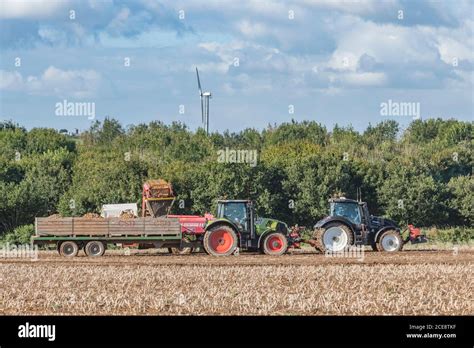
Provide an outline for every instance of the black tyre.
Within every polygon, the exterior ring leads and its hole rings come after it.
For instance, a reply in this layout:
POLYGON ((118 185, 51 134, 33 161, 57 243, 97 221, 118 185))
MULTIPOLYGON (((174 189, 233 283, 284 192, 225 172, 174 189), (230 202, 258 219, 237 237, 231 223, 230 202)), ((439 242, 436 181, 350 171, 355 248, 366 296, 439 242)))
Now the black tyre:
POLYGON ((105 252, 105 244, 100 241, 90 241, 85 245, 84 250, 87 256, 92 257, 98 257, 102 256, 105 252))
POLYGON ((282 255, 287 251, 288 247, 288 243, 287 239, 285 235, 281 233, 269 233, 264 239, 261 247, 263 252, 268 255, 282 255))
POLYGON ((168 248, 168 251, 173 254, 178 255, 183 255, 190 254, 193 252, 193 248, 188 247, 184 248, 179 248, 171 247, 173 248, 168 248))
POLYGON ((382 252, 396 252, 402 250, 403 246, 403 241, 400 233, 395 230, 389 230, 384 232, 380 235, 376 244, 377 250, 382 252))
POLYGON ((60 244, 59 248, 59 252, 61 256, 68 257, 73 257, 77 256, 79 249, 78 245, 73 241, 65 241, 60 244))
POLYGON ((324 253, 325 251, 338 252, 342 251, 346 248, 353 244, 353 234, 349 227, 342 223, 337 222, 333 222, 328 224, 322 228, 316 230, 313 235, 313 239, 317 242, 315 248, 324 253))
MULTIPOLYGON (((179 255, 183 255, 190 254, 194 251, 194 248, 190 247, 176 248, 178 247, 170 247, 172 248, 168 248, 168 251, 173 254, 179 255)), ((186 237, 182 240, 186 243, 192 242, 187 238, 189 237, 186 237)))
POLYGON ((213 227, 206 232, 204 236, 203 245, 206 252, 211 255, 216 256, 228 256, 232 254, 236 249, 238 245, 238 239, 237 235, 234 230, 230 227, 226 225, 218 225, 213 227))

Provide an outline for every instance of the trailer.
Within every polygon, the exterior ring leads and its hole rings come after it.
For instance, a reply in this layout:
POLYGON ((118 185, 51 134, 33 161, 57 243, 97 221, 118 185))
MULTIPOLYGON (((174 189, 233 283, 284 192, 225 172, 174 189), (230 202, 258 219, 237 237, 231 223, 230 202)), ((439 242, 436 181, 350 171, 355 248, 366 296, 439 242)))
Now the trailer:
POLYGON ((127 219, 115 217, 105 218, 65 217, 35 218, 35 235, 31 238, 34 245, 55 245, 62 256, 73 257, 82 249, 87 256, 96 257, 103 255, 108 244, 133 244, 146 245, 156 248, 179 248, 190 247, 183 244, 182 228, 178 218, 156 218, 150 217, 127 219))

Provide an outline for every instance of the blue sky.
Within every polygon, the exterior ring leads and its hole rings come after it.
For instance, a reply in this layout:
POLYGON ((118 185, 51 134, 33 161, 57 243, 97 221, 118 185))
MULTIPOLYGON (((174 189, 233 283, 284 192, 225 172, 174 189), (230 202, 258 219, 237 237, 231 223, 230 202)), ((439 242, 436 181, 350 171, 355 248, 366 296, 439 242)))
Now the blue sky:
POLYGON ((389 101, 404 103, 419 103, 422 118, 439 117, 472 121, 474 112, 473 91, 474 43, 474 1, 418 1, 414 0, 350 1, 303 0, 299 1, 181 1, 119 1, 107 0, 69 1, 1 0, 0 8, 0 119, 11 119, 28 128, 45 126, 70 129, 87 129, 92 121, 85 116, 56 116, 55 104, 62 101, 95 103, 96 119, 101 120, 107 116, 117 118, 124 125, 160 120, 166 123, 181 121, 194 130, 201 125, 200 105, 194 68, 199 67, 204 90, 212 91, 210 129, 237 131, 249 127, 261 129, 270 124, 298 120, 314 120, 332 128, 333 124, 352 125, 359 130, 388 118, 396 119, 403 127, 412 120, 412 115, 382 116, 380 104, 389 101), (178 112, 183 104, 185 113, 178 112))

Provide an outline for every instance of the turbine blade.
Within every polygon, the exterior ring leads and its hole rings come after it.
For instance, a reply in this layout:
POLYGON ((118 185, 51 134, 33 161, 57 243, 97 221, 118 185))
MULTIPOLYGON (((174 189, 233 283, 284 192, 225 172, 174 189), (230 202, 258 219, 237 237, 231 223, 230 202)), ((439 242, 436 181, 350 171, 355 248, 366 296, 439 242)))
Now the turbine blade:
POLYGON ((200 80, 198 70, 196 66, 197 81, 198 83, 199 92, 202 97, 202 92, 200 80))

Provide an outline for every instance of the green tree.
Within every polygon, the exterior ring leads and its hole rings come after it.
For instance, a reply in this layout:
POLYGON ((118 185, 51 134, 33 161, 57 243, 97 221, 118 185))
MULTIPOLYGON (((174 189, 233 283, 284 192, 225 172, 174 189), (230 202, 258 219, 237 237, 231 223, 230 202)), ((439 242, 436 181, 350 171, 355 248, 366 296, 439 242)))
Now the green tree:
POLYGON ((419 174, 409 169, 398 170, 400 171, 393 171, 383 183, 378 191, 380 197, 380 201, 386 216, 400 222, 405 225, 409 223, 419 226, 446 225, 449 215, 448 208, 445 203, 447 199, 447 193, 445 187, 430 176, 423 174, 419 174))
POLYGON ((472 176, 460 176, 458 177, 453 177, 448 184, 448 188, 451 194, 451 198, 449 201, 449 207, 454 210, 455 214, 452 218, 452 225, 467 225, 474 226, 474 180, 472 176))

